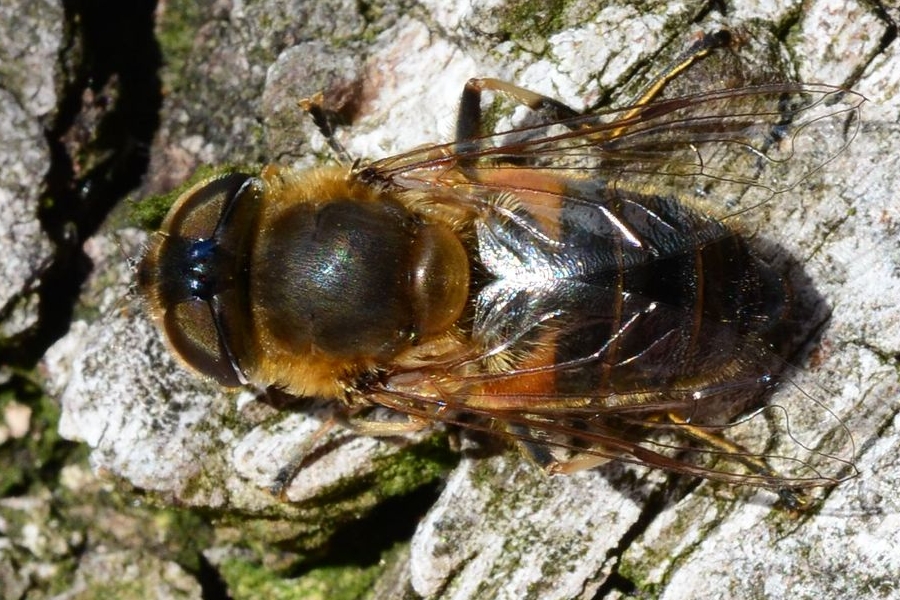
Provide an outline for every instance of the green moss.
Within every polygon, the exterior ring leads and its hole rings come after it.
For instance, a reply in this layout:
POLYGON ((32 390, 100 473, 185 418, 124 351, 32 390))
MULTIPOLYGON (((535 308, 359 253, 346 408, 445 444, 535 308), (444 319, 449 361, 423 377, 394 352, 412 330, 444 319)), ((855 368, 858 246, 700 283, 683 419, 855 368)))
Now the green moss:
POLYGON ((31 488, 53 482, 61 465, 79 451, 79 446, 62 439, 57 432, 60 410, 58 404, 44 393, 43 389, 28 374, 16 373, 0 387, 0 413, 15 403, 31 410, 27 435, 7 440, 0 448, 0 497, 25 493, 31 488))
POLYGON ((132 204, 128 220, 130 222, 141 229, 150 230, 154 230, 158 229, 168 211, 174 203, 178 196, 175 192, 157 196, 152 196, 132 204))
POLYGON ((193 46, 197 31, 206 19, 201 8, 203 4, 185 0, 172 0, 166 3, 164 13, 158 24, 157 36, 163 56, 167 66, 163 73, 165 87, 171 89, 178 86, 177 79, 190 55, 193 46))
POLYGON ((502 6, 502 20, 500 24, 499 32, 505 37, 531 48, 536 44, 544 45, 549 37, 567 26, 564 16, 569 0, 514 0, 502 6))
POLYGON ((139 579, 133 580, 108 579, 101 582, 94 581, 85 591, 92 597, 97 598, 117 598, 121 599, 142 598, 151 597, 154 589, 147 589, 147 586, 155 587, 155 582, 144 581, 139 579))
POLYGON ((622 577, 630 581, 643 597, 654 598, 662 594, 668 586, 671 578, 693 555, 706 541, 735 508, 735 499, 695 492, 676 512, 676 520, 667 525, 660 535, 650 540, 646 538, 646 534, 621 556, 617 571, 622 577), (684 540, 692 540, 687 545, 684 540))
POLYGON ((459 456, 448 449, 444 436, 437 434, 403 452, 377 464, 374 489, 381 497, 391 497, 408 493, 447 474, 458 462, 459 456))
POLYGON ((665 585, 655 581, 650 581, 650 565, 655 565, 657 561, 669 562, 669 558, 661 555, 658 559, 653 552, 647 552, 639 562, 630 561, 627 554, 622 557, 617 567, 618 576, 630 582, 636 590, 640 590, 641 596, 650 598, 657 597, 660 591, 665 588, 665 585))
POLYGON ((79 583, 62 594, 74 600, 114 599, 121 600, 142 600, 146 598, 164 598, 181 599, 196 598, 201 587, 185 573, 171 569, 166 562, 138 553, 114 553, 104 558, 103 564, 89 563, 80 570, 81 575, 79 583))
MULTIPOLYGON (((320 556, 334 534, 350 523, 366 516, 387 499, 405 496, 446 475, 458 459, 458 455, 449 450, 441 435, 436 434, 428 439, 398 453, 390 453, 377 460, 370 473, 347 479, 304 503, 277 502, 272 504, 263 512, 258 511, 250 515, 230 510, 209 512, 209 516, 218 521, 218 542, 235 544, 249 549, 255 557, 264 557, 273 553, 273 545, 277 545, 277 552, 291 552, 296 564, 303 564, 306 556, 313 555, 320 556)), ((183 496, 188 499, 193 493, 208 496, 210 486, 219 486, 226 477, 220 473, 200 473, 185 488, 183 496)))
POLYGON ((164 556, 182 566, 187 570, 196 573, 201 569, 200 559, 201 553, 212 545, 214 537, 214 529, 206 518, 193 511, 181 509, 166 509, 151 513, 149 523, 152 531, 158 532, 159 537, 165 548, 164 556))
POLYGON ((286 578, 278 571, 256 561, 231 558, 219 565, 220 571, 228 587, 231 598, 238 600, 264 597, 271 600, 303 598, 308 599, 353 600, 366 597, 385 567, 393 562, 403 552, 398 552, 398 547, 394 547, 383 554, 382 559, 372 566, 346 565, 330 565, 313 568, 300 577, 286 578))
MULTIPOLYGON (((31 589, 52 596, 71 590, 76 572, 80 571, 79 557, 85 546, 135 550, 150 557, 174 561, 193 573, 200 570, 200 552, 212 544, 213 530, 204 517, 188 511, 150 506, 133 490, 121 490, 90 475, 87 463, 88 446, 64 441, 57 432, 60 409, 28 373, 15 373, 0 388, 0 413, 17 405, 31 409, 27 436, 9 439, 0 446, 0 497, 19 497, 23 503, 0 506, 0 519, 8 525, 4 532, 10 543, 7 554, 10 559, 23 564, 37 560, 54 563, 55 569, 36 578, 31 589)), ((84 598, 147 598, 146 582, 134 581, 91 580, 89 574, 84 598)))
POLYGON ((458 460, 458 455, 448 450, 443 436, 437 434, 399 453, 392 453, 376 460, 371 474, 349 480, 316 498, 314 506, 303 507, 303 518, 311 524, 303 531, 304 537, 295 541, 295 548, 309 550, 323 546, 337 530, 347 523, 369 513, 378 505, 388 499, 406 495, 445 476, 458 460))
POLYGON ((321 522, 333 528, 367 513, 377 505, 387 499, 408 494, 446 474, 458 460, 458 456, 448 450, 442 436, 436 434, 428 439, 398 453, 391 453, 377 459, 370 474, 345 481, 316 499, 316 505, 319 509, 321 522))
POLYGON ((127 548, 140 551, 164 561, 171 561, 181 565, 186 571, 197 573, 201 567, 200 560, 201 552, 212 545, 215 533, 208 517, 198 511, 172 507, 163 499, 157 499, 133 489, 113 488, 96 480, 90 480, 84 488, 73 490, 59 485, 54 499, 55 509, 62 520, 58 528, 73 531, 91 531, 91 545, 107 545, 111 548, 127 548))

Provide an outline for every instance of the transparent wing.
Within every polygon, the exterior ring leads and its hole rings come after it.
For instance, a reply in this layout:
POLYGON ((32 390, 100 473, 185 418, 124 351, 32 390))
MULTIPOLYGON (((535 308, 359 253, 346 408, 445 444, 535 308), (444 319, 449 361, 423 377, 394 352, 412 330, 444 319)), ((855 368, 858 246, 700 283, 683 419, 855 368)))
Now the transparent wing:
MULTIPOLYGON (((627 369, 641 356, 625 356, 615 365, 605 364, 599 352, 562 363, 550 361, 488 373, 479 367, 485 358, 483 352, 432 361, 417 368, 393 372, 372 390, 371 399, 378 404, 428 420, 446 422, 504 437, 515 442, 546 447, 555 464, 541 466, 569 470, 567 463, 595 466, 589 458, 614 459, 716 480, 778 488, 800 488, 831 485, 854 475, 852 435, 820 399, 793 383, 791 369, 765 348, 749 347, 739 353, 741 372, 671 385, 655 383, 653 378, 635 375, 634 384, 620 391, 599 385, 566 391, 557 384, 562 376, 589 373, 598 367, 627 369)), ((562 330, 559 335, 578 335, 576 330, 562 330)))
POLYGON ((362 176, 402 190, 430 190, 429 200, 474 212, 484 263, 515 281, 555 279, 564 272, 560 286, 519 283, 510 291, 482 292, 473 327, 482 344, 462 355, 433 357, 412 368, 390 372, 371 392, 372 401, 409 414, 501 434, 526 444, 550 448, 554 464, 591 464, 590 458, 614 458, 708 478, 782 488, 831 484, 853 473, 849 459, 818 449, 821 438, 841 436, 845 442, 830 447, 852 448, 852 440, 839 420, 815 397, 794 386, 780 353, 750 324, 724 319, 699 322, 694 307, 668 303, 638 289, 625 293, 621 280, 592 274, 635 272, 698 249, 739 239, 723 222, 794 188, 840 153, 854 136, 862 96, 825 85, 781 84, 716 91, 527 126, 461 143, 427 147, 376 162, 363 169, 362 176), (712 365, 711 373, 684 375, 674 371, 687 362, 712 365), (690 341, 690 358, 681 358, 686 339, 690 341), (676 207, 681 201, 691 207, 690 216, 676 207))
POLYGON ((458 144, 453 143, 429 147, 377 161, 365 169, 372 177, 406 188, 441 187, 456 190, 461 197, 478 200, 474 190, 503 192, 519 183, 522 190, 541 183, 535 172, 556 178, 599 181, 628 190, 676 196, 722 218, 757 206, 776 194, 788 192, 839 154, 854 137, 863 97, 855 92, 822 84, 782 83, 714 91, 619 109, 590 113, 562 121, 533 124, 458 144))

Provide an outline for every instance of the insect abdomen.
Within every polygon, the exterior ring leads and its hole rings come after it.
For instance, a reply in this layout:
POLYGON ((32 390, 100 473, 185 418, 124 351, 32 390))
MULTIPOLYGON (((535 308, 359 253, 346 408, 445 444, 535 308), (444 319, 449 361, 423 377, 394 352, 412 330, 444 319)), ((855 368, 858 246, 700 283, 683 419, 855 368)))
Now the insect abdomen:
MULTIPOLYGON (((525 215, 514 222, 504 218, 483 227, 481 239, 487 265, 506 265, 520 259, 517 267, 493 273, 497 278, 480 293, 475 331, 494 332, 489 344, 508 346, 505 356, 523 368, 557 365, 551 372, 523 376, 516 386, 562 397, 561 403, 577 404, 580 393, 588 404, 606 397, 608 406, 643 395, 640 403, 664 402, 666 390, 711 390, 726 381, 753 380, 775 364, 761 366, 773 327, 783 320, 788 294, 779 276, 752 252, 744 239, 720 222, 696 212, 670 198, 628 193, 599 187, 591 192, 606 195, 603 202, 584 203, 576 196, 561 206, 557 243, 525 245, 523 238, 535 239, 526 229, 535 226, 525 215), (556 348, 552 354, 542 350, 549 344, 556 348)), ((746 393, 746 402, 732 394, 729 414, 719 413, 715 418, 729 420, 759 395, 758 385, 736 386, 737 394, 746 393)))

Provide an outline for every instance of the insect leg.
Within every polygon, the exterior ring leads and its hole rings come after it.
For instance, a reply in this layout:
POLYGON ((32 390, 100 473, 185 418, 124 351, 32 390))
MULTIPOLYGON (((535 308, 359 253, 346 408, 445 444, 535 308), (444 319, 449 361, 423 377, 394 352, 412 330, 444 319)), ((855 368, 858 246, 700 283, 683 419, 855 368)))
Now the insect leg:
MULTIPOLYGON (((494 78, 472 78, 466 84, 463 89, 457 120, 456 133, 457 153, 478 148, 464 144, 468 142, 476 143, 477 138, 485 134, 483 130, 481 98, 484 91, 491 91, 502 94, 544 116, 548 122, 559 122, 581 116, 582 113, 555 99, 494 78)), ((713 51, 732 44, 732 34, 725 29, 712 34, 704 34, 661 73, 642 91, 632 109, 624 114, 619 120, 628 121, 640 114, 643 106, 653 101, 665 87, 669 83, 697 61, 705 57, 713 51)), ((572 128, 580 126, 573 123, 572 128)))
POLYGON ((418 432, 429 427, 431 423, 427 420, 413 415, 406 415, 407 421, 390 422, 351 417, 343 421, 342 425, 356 433, 364 436, 377 437, 387 437, 401 435, 418 432))
MULTIPOLYGON (((763 459, 753 455, 740 445, 692 425, 676 414, 669 413, 669 419, 680 426, 680 430, 686 435, 711 447, 720 450, 735 460, 743 464, 749 469, 764 477, 779 481, 780 477, 763 459)), ((793 510, 797 510, 808 504, 804 494, 798 490, 787 487, 781 487, 776 490, 782 502, 793 510)))
POLYGON ((322 438, 326 434, 338 423, 337 419, 333 417, 321 424, 318 430, 295 449, 287 463, 279 469, 274 481, 269 489, 270 493, 282 500, 285 500, 284 493, 287 487, 296 476, 303 466, 308 457, 310 452, 322 438))
POLYGON ((408 420, 404 422, 390 422, 367 420, 353 416, 334 415, 322 424, 319 429, 295 450, 286 464, 280 468, 273 483, 269 489, 272 494, 284 500, 284 493, 287 487, 303 467, 309 457, 312 450, 327 433, 337 425, 342 426, 364 436, 379 437, 395 436, 420 431, 430 425, 430 421, 410 415, 406 415, 408 420))
POLYGON ((650 82, 638 96, 637 100, 633 104, 634 108, 623 115, 620 120, 628 120, 640 113, 642 107, 652 102, 668 84, 680 75, 693 64, 709 55, 714 50, 726 47, 732 44, 733 38, 730 32, 726 30, 721 30, 712 34, 703 34, 688 48, 677 56, 675 60, 650 82))
POLYGON ((679 426, 679 430, 688 436, 713 448, 721 451, 734 458, 752 470, 762 475, 776 477, 775 473, 767 463, 751 454, 741 446, 724 438, 704 430, 691 424, 680 416, 670 412, 668 416, 671 421, 679 426))
POLYGON ((546 444, 534 440, 533 436, 527 427, 519 425, 508 424, 507 430, 515 440, 521 454, 527 459, 546 472, 552 472, 558 463, 558 461, 553 455, 546 444))
POLYGON ((507 431, 515 440, 519 451, 525 458, 543 470, 546 474, 569 474, 602 466, 610 461, 610 457, 587 453, 580 453, 562 460, 554 455, 550 445, 540 440, 528 427, 521 425, 507 424, 507 431))
POLYGON ((639 95, 630 110, 626 111, 617 119, 616 123, 623 123, 621 127, 614 129, 606 135, 610 139, 615 139, 634 121, 640 121, 640 116, 644 114, 648 107, 666 86, 692 65, 705 57, 715 50, 730 45, 732 41, 731 33, 725 29, 712 34, 702 34, 698 40, 676 58, 674 62, 660 73, 639 95))
POLYGON ((456 130, 456 143, 472 141, 485 133, 483 129, 481 100, 482 92, 487 90, 503 94, 521 104, 545 116, 550 121, 558 121, 579 116, 581 113, 557 100, 497 79, 489 78, 473 78, 468 81, 464 87, 461 98, 456 130))
POLYGON ((585 452, 561 461, 551 457, 551 460, 545 464, 538 463, 547 473, 554 474, 563 474, 567 475, 586 470, 592 469, 603 465, 610 462, 611 458, 597 454, 593 454, 585 452))

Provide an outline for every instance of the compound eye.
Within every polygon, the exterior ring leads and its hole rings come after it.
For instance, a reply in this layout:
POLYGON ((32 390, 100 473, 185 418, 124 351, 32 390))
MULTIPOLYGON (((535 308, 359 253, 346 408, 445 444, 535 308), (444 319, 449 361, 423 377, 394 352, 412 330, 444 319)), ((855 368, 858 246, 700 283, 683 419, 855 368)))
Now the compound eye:
POLYGON ((239 364, 244 354, 249 310, 244 270, 249 241, 257 219, 264 186, 259 179, 243 173, 231 173, 200 183, 181 195, 163 223, 161 232, 154 237, 138 269, 138 284, 150 303, 151 312, 160 324, 170 346, 177 356, 190 367, 224 386, 238 386, 245 382, 244 371, 239 364))
POLYGON ((160 229, 169 236, 193 240, 209 239, 214 237, 221 220, 232 212, 232 208, 236 203, 245 201, 247 184, 255 182, 256 178, 246 173, 230 173, 199 183, 182 194, 170 210, 160 229))
POLYGON ((220 335, 213 312, 206 301, 196 300, 179 303, 165 313, 163 329, 170 345, 177 356, 189 366, 198 372, 212 379, 220 385, 227 387, 236 387, 245 383, 244 377, 220 335))

